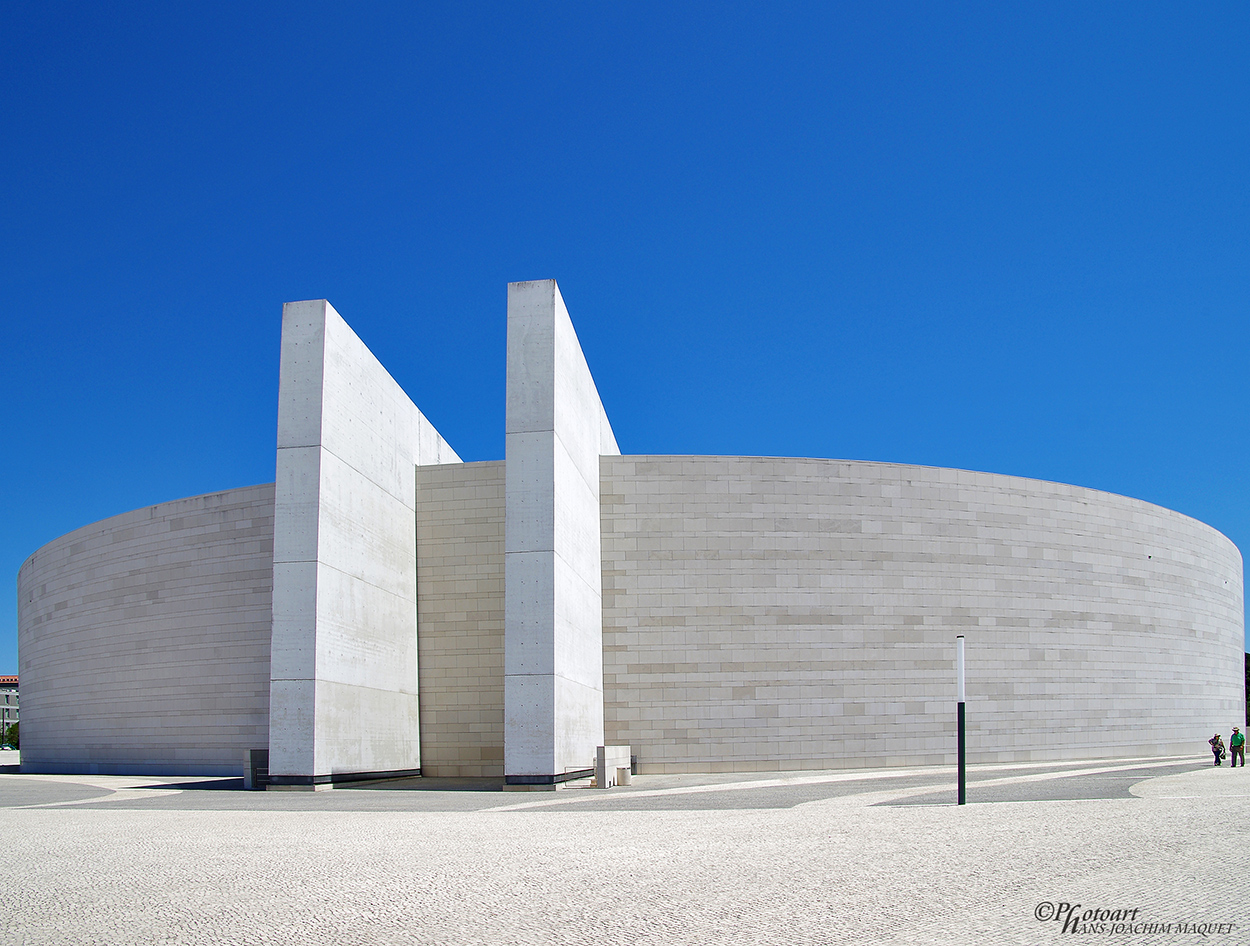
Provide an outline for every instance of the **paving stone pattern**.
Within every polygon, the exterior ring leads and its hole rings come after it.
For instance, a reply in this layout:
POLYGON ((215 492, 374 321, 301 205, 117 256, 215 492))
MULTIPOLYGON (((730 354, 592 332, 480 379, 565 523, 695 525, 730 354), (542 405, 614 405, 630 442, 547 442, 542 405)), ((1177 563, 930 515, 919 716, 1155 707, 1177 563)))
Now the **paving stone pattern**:
MULTIPOLYGON (((1056 922, 1035 919, 1039 903, 1080 903, 1083 909, 1138 909, 1138 922, 1235 923, 1233 932, 1215 935, 1129 933, 1103 938, 1127 943, 1250 943, 1250 920, 1241 922, 1241 872, 1250 865, 1239 824, 1250 796, 1250 774, 1198 766, 1154 765, 1149 771, 1175 773, 1135 782, 1129 794, 1109 798, 899 807, 891 804, 931 791, 949 770, 893 770, 876 779, 830 773, 771 779, 706 781, 640 777, 633 788, 598 794, 574 790, 534 799, 499 793, 340 791, 305 796, 308 805, 406 804, 409 810, 283 809, 267 807, 274 793, 228 793, 250 805, 246 810, 128 810, 119 806, 145 791, 178 800, 195 794, 136 780, 78 780, 116 789, 110 799, 6 810, 10 863, 21 864, 21 882, 11 886, 0 929, 0 943, 502 944, 611 942, 660 943, 1060 943, 1071 939, 1056 922), (785 807, 672 809, 672 798, 712 794, 781 795, 822 781, 859 786, 859 791, 785 807), (451 795, 482 806, 475 810, 436 810, 451 795), (603 797, 631 804, 617 811, 600 806, 603 797)), ((986 769, 975 776, 999 785, 1114 775, 1115 767, 1103 762, 1078 767, 986 769)), ((28 776, 0 776, 0 804, 29 804, 29 791, 10 796, 28 776)))

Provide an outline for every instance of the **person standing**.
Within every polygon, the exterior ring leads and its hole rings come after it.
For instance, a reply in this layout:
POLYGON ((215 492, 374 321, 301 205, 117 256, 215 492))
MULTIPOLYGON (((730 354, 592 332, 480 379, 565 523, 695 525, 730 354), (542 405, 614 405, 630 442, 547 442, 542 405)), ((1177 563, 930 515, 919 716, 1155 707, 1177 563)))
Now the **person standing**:
POLYGON ((1221 735, 1217 733, 1208 741, 1214 755, 1214 766, 1220 766, 1225 751, 1221 735))
POLYGON ((1234 727, 1230 738, 1229 747, 1231 751, 1231 766, 1236 768, 1239 757, 1241 762, 1241 766, 1245 768, 1245 756, 1244 752, 1245 740, 1244 734, 1241 733, 1238 727, 1234 727))

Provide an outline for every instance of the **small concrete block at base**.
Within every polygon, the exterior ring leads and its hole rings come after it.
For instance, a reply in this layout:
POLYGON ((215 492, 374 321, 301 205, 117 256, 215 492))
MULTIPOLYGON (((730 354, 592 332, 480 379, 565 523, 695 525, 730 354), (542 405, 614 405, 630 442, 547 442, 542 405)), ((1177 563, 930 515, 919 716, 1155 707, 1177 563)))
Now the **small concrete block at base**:
POLYGON ((631 762, 629 745, 623 746, 598 746, 597 751, 595 773, 595 786, 599 788, 610 788, 617 784, 629 784, 628 776, 631 762), (620 773, 622 768, 626 774, 626 779, 622 781, 620 773))

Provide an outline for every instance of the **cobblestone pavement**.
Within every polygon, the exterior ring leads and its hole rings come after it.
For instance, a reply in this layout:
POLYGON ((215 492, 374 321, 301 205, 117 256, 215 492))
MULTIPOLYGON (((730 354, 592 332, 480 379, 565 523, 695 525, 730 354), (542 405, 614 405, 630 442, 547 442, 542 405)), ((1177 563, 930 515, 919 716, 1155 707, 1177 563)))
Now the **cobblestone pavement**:
POLYGON ((968 806, 951 805, 951 769, 902 769, 775 776, 639 776, 632 787, 602 792, 583 788, 542 795, 452 791, 355 790, 312 793, 243 793, 231 780, 198 783, 109 777, 0 775, 11 879, 0 915, 0 943, 462 944, 504 943, 1033 944, 1072 942, 1065 918, 1088 916, 1081 941, 1250 944, 1240 876, 1250 864, 1243 820, 1250 798, 1250 775, 1194 759, 970 768, 968 806))

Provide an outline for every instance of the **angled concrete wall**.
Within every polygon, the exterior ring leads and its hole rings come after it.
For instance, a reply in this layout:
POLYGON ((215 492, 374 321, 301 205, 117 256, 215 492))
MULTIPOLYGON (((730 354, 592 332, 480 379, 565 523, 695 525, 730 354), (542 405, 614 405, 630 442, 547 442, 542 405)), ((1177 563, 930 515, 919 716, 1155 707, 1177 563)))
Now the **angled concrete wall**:
POLYGON ((1212 731, 1225 731, 1243 716, 1243 573, 1240 553, 1224 535, 1188 517, 1138 500, 1068 485, 967 471, 875 463, 776 458, 604 457, 602 491, 606 739, 634 747, 642 772, 775 770, 954 762, 954 636, 967 635, 968 759, 987 762, 1201 753, 1212 731))
POLYGON ((369 773, 411 772, 420 768, 416 584, 415 465, 459 461, 454 452, 328 302, 319 300, 284 305, 281 353, 273 574, 274 592, 269 774, 274 782, 305 787, 369 773))
POLYGON ((18 639, 22 705, 22 768, 23 772, 240 776, 243 750, 265 745, 268 737, 269 659, 274 486, 267 484, 170 502, 126 513, 79 529, 42 547, 23 564, 18 575, 18 639))
POLYGON ((438 777, 502 777, 504 748, 504 552, 505 491, 504 462, 498 461, 417 468, 419 673, 423 775, 438 777))
POLYGON ((506 445, 505 632, 505 773, 511 782, 549 783, 568 771, 590 769, 603 736, 601 577, 599 518, 599 456, 620 453, 567 311, 554 279, 508 285, 506 445))

